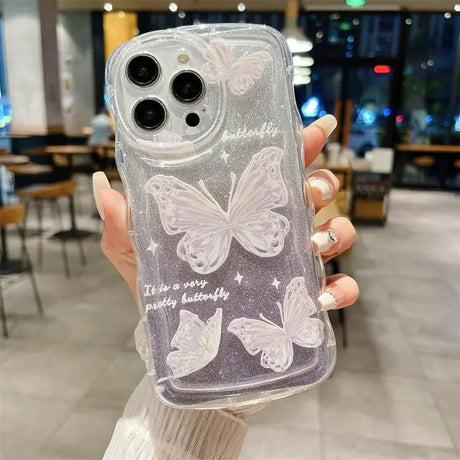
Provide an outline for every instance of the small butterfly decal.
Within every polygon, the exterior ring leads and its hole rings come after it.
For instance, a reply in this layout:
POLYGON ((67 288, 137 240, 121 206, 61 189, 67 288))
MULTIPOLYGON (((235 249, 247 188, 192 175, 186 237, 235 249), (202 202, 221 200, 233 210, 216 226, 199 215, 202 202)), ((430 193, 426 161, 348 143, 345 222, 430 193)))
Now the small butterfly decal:
POLYGON ((294 343, 305 348, 314 348, 320 346, 324 339, 324 323, 319 319, 309 317, 316 312, 316 306, 308 294, 303 276, 291 280, 286 289, 283 305, 278 302, 281 318, 282 327, 270 321, 260 314, 261 320, 246 318, 240 318, 232 320, 228 327, 228 331, 234 334, 238 337, 249 354, 255 355, 261 352, 260 363, 262 367, 271 369, 276 372, 286 371, 292 364, 294 356, 294 343))
POLYGON ((254 155, 235 188, 236 175, 231 173, 232 183, 229 199, 228 210, 224 211, 200 179, 199 184, 201 191, 173 176, 157 175, 151 178, 144 187, 147 192, 152 194, 158 206, 161 220, 165 232, 170 235, 186 233, 177 245, 177 256, 187 262, 194 271, 201 274, 211 273, 218 269, 227 259, 233 237, 247 250, 260 257, 272 257, 278 255, 283 250, 285 237, 290 229, 289 221, 282 215, 272 211, 272 209, 284 206, 288 203, 288 193, 281 172, 280 163, 283 156, 282 150, 276 147, 267 147, 254 155))
POLYGON ((202 68, 202 73, 205 79, 211 84, 221 81, 226 81, 232 93, 236 95, 241 95, 245 93, 254 86, 256 80, 260 79, 266 69, 272 62, 272 56, 266 51, 259 51, 252 53, 247 53, 235 60, 231 46, 224 39, 214 39, 204 51, 204 55, 206 62, 202 68))
POLYGON ((213 316, 204 323, 197 315, 185 310, 180 310, 180 319, 178 328, 171 342, 171 347, 179 349, 169 353, 166 359, 167 364, 171 370, 174 378, 179 378, 190 374, 204 367, 216 357, 219 348, 221 336, 222 309, 218 308, 213 316))

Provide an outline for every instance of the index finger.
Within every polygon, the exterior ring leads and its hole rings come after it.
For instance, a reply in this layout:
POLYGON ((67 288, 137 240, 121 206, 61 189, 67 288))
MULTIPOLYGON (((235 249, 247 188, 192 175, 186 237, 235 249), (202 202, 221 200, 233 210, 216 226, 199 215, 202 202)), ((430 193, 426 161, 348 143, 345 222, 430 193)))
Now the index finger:
POLYGON ((322 117, 304 129, 302 133, 304 144, 305 167, 308 167, 320 153, 329 135, 333 132, 337 125, 337 119, 332 115, 329 114, 322 117))

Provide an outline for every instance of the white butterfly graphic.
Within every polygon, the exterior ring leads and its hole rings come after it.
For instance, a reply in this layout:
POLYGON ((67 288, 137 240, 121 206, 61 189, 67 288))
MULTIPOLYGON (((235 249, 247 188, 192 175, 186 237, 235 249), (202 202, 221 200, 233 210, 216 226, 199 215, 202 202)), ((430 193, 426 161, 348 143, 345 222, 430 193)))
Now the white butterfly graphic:
POLYGON ((288 203, 288 193, 281 174, 280 164, 283 154, 282 150, 276 147, 268 147, 255 154, 243 173, 235 190, 236 174, 231 173, 232 184, 227 212, 223 210, 206 188, 202 180, 198 181, 201 191, 173 176, 155 175, 146 184, 144 189, 154 197, 158 205, 161 221, 165 232, 170 235, 186 233, 177 245, 177 256, 187 262, 194 271, 201 274, 208 274, 218 269, 227 260, 233 236, 247 251, 261 257, 272 257, 278 255, 284 247, 284 239, 290 229, 290 224, 286 217, 272 211, 272 209, 284 206, 288 203))
POLYGON ((204 54, 206 61, 202 68, 202 74, 207 81, 212 84, 221 81, 227 81, 231 92, 237 95, 241 95, 247 92, 254 84, 256 80, 260 79, 268 65, 272 62, 272 57, 268 52, 262 51, 246 54, 234 61, 232 49, 230 45, 222 39, 213 39, 205 49, 204 54))
POLYGON ((314 348, 320 346, 324 339, 324 323, 319 319, 309 317, 317 311, 315 305, 307 292, 304 277, 298 277, 291 280, 286 289, 283 305, 278 302, 281 317, 282 327, 270 321, 260 314, 261 320, 245 318, 240 318, 232 320, 228 327, 228 331, 236 335, 241 341, 249 354, 255 355, 261 352, 260 363, 264 368, 269 368, 276 372, 282 372, 288 369, 292 364, 294 355, 293 343, 306 348, 314 348))
POLYGON ((217 308, 215 314, 204 323, 197 315, 185 310, 180 311, 180 320, 178 328, 171 342, 171 347, 179 349, 169 353, 166 359, 167 364, 171 370, 174 378, 179 378, 190 374, 204 367, 216 357, 219 348, 221 336, 222 308, 217 308))

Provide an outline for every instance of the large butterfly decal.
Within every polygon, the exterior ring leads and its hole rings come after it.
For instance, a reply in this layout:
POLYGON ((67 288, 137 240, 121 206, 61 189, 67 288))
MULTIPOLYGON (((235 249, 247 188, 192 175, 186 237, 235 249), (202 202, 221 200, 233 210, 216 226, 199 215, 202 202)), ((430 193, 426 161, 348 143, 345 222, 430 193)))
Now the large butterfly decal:
POLYGON ((161 220, 165 232, 170 235, 185 233, 177 246, 177 256, 187 262, 194 271, 201 274, 208 274, 218 269, 227 260, 233 236, 247 251, 261 257, 272 257, 278 255, 284 247, 284 239, 290 229, 289 221, 282 215, 272 211, 272 209, 284 206, 288 203, 288 193, 281 173, 280 164, 283 154, 282 150, 276 147, 268 147, 255 154, 243 173, 235 190, 236 174, 231 173, 232 183, 227 211, 223 210, 206 188, 202 180, 199 181, 200 190, 172 176, 156 175, 146 183, 145 190, 153 196, 158 206, 161 220))
POLYGON ((324 323, 319 319, 309 317, 317 311, 315 305, 307 292, 304 277, 298 277, 291 280, 286 289, 283 305, 277 303, 280 311, 282 327, 270 321, 260 314, 261 320, 246 318, 240 318, 232 320, 228 327, 228 331, 236 335, 241 341, 248 353, 255 355, 261 352, 260 363, 264 368, 269 368, 276 372, 282 372, 288 369, 293 362, 294 352, 293 343, 306 348, 314 348, 320 346, 324 339, 324 323))
POLYGON ((213 39, 205 49, 204 54, 206 61, 202 68, 202 73, 205 79, 212 84, 221 81, 226 81, 232 93, 236 95, 242 95, 252 88, 256 80, 260 79, 265 70, 272 61, 271 55, 266 51, 258 51, 253 53, 245 54, 241 57, 235 60, 234 59, 231 46, 224 39, 213 39))
POLYGON ((178 328, 171 342, 171 347, 179 349, 169 353, 166 359, 167 364, 171 370, 174 378, 179 378, 190 374, 204 367, 216 357, 219 348, 221 336, 222 308, 217 308, 215 314, 204 323, 197 315, 185 310, 180 310, 180 319, 178 328))

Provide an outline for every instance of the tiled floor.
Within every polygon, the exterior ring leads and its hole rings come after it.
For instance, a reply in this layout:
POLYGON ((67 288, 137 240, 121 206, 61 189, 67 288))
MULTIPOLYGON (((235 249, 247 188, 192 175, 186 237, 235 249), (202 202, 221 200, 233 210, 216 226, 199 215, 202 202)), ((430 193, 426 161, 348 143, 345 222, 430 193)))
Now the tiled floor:
MULTIPOLYGON (((272 404, 266 410, 250 417, 250 428, 242 455, 244 459, 365 460, 425 459, 451 460, 460 458, 460 246, 457 241, 460 230, 460 198, 448 193, 393 191, 391 197, 389 221, 385 227, 359 227, 359 237, 351 256, 342 262, 342 269, 351 273, 359 281, 362 293, 359 302, 347 312, 350 345, 345 349, 339 347, 337 367, 332 377, 319 388, 272 404)), ((72 279, 65 279, 59 243, 45 239, 44 264, 36 270, 46 314, 42 319, 37 316, 28 280, 24 279, 8 287, 5 294, 11 336, 10 340, 0 340, 1 404, 0 459, 83 460, 100 458, 125 401, 143 374, 144 368, 134 349, 132 333, 137 321, 137 310, 124 283, 101 254, 96 238, 84 241, 88 264, 80 266, 76 243, 67 243, 72 262, 72 279)), ((86 191, 80 198, 80 208, 86 208, 79 217, 80 225, 97 230, 97 221, 87 217, 89 204, 88 183, 83 182, 86 191)), ((36 261, 37 241, 29 239, 30 252, 36 261)), ((50 232, 54 221, 49 217, 47 222, 50 232)))

